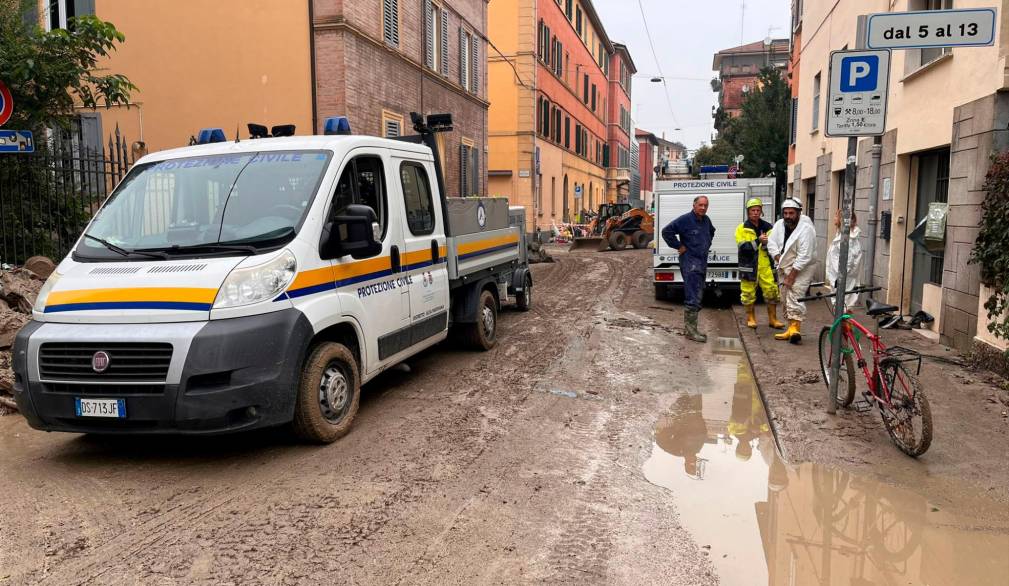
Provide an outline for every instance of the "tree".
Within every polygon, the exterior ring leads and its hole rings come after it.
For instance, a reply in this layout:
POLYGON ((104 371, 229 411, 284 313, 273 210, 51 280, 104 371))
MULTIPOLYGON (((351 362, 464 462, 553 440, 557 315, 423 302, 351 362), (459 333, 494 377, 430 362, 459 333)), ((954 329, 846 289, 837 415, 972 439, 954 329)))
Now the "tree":
POLYGON ((138 88, 125 76, 99 70, 99 61, 108 56, 126 38, 114 25, 89 15, 73 18, 68 24, 69 30, 58 29, 46 32, 39 27, 34 15, 35 0, 0 0, 0 77, 10 89, 15 105, 13 116, 7 127, 37 131, 47 127, 66 126, 73 117, 76 107, 93 108, 129 104, 131 93, 138 88))

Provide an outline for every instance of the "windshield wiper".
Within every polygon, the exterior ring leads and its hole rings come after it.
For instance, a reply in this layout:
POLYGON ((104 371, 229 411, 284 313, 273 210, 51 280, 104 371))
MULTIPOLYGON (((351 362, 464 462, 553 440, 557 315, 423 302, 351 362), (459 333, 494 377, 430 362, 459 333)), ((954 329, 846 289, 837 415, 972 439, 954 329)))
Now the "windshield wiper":
POLYGON ((104 239, 85 233, 83 233, 84 238, 92 240, 102 245, 111 251, 126 257, 133 255, 137 255, 164 260, 168 256, 162 253, 160 254, 155 251, 150 251, 126 249, 118 246, 104 239))
POLYGON ((183 245, 174 245, 165 247, 138 249, 134 252, 160 253, 165 255, 182 253, 183 254, 195 251, 228 252, 243 252, 251 255, 257 253, 257 248, 250 245, 230 245, 214 243, 203 243, 205 244, 183 245))

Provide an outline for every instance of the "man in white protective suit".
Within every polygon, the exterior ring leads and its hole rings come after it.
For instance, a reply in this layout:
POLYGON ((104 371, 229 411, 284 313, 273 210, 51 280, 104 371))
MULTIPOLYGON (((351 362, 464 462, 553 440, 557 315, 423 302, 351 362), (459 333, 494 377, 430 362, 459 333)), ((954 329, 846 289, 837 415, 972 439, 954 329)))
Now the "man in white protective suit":
POLYGON ((812 220, 801 213, 802 209, 801 203, 791 197, 782 203, 782 218, 776 222, 770 234, 766 249, 774 259, 777 267, 780 285, 781 297, 785 302, 785 315, 789 322, 788 330, 775 335, 775 339, 788 341, 794 344, 801 343, 801 324, 806 314, 806 306, 798 300, 806 294, 809 286, 814 279, 816 247, 816 233, 812 220))

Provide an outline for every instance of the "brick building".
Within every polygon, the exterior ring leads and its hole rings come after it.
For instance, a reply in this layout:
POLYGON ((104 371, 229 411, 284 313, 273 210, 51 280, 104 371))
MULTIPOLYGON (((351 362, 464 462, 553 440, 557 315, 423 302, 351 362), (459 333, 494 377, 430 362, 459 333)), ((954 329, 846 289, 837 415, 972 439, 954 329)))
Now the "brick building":
POLYGON ((760 69, 771 66, 781 69, 784 75, 789 59, 789 39, 771 39, 768 41, 760 41, 720 51, 714 55, 713 70, 718 71, 720 87, 719 94, 719 107, 730 118, 739 116, 746 93, 757 86, 760 69))
POLYGON ((637 71, 626 45, 614 43, 614 50, 609 59, 608 81, 607 144, 607 200, 612 201, 626 202, 633 196, 637 200, 637 194, 632 194, 631 135, 632 130, 631 111, 631 79, 637 71))
MULTIPOLYGON (((526 206, 529 227, 549 228, 552 223, 574 220, 580 211, 594 209, 606 200, 610 191, 607 162, 609 148, 608 113, 611 60, 616 50, 589 0, 517 0, 490 3, 490 38, 502 54, 488 57, 489 80, 491 84, 489 194, 507 196, 514 204, 526 206)), ((622 91, 630 95, 629 76, 622 91)), ((629 192, 630 174, 626 178, 629 192)))
POLYGON ((444 135, 443 155, 448 194, 464 196, 485 194, 485 157, 487 142, 487 121, 486 44, 487 2, 483 0, 314 0, 312 20, 314 35, 314 96, 317 126, 327 116, 344 115, 349 117, 356 133, 388 136, 412 133, 408 116, 411 111, 427 113, 450 112, 454 118, 454 131, 444 135))

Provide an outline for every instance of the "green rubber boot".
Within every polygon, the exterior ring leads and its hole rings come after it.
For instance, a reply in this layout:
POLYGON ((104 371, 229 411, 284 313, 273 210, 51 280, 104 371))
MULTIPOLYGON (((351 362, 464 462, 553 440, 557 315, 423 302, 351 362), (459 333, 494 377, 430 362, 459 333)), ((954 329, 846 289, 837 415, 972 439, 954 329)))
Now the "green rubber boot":
POLYGON ((701 333, 698 329, 698 310, 688 308, 685 311, 684 317, 685 327, 685 336, 692 341, 703 343, 707 341, 707 336, 701 333))

